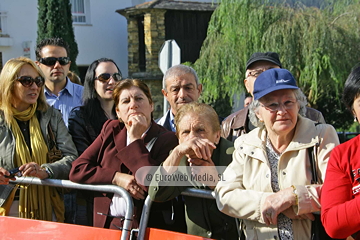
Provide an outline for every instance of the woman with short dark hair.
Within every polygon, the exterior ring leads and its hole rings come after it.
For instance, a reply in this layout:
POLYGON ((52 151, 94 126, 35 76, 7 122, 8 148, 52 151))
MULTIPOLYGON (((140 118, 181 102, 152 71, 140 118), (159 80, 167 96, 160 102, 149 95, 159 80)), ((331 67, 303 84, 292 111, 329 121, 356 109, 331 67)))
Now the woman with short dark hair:
MULTIPOLYGON (((326 175, 321 194, 322 214, 322 222, 329 236, 336 238, 345 238, 353 234, 355 239, 360 239, 360 234, 356 234, 360 229, 360 219, 358 213, 360 202, 360 163, 359 159, 360 155, 360 134, 358 136, 339 145, 332 151, 326 172, 326 175)), ((360 67, 358 66, 350 72, 345 84, 342 97, 344 103, 347 108, 354 116, 354 121, 359 122, 360 116, 360 67)))
MULTIPOLYGON (((70 174, 70 180, 81 183, 92 184, 112 184, 122 187, 130 193, 134 200, 135 210, 134 215, 133 227, 138 227, 141 211, 146 194, 147 188, 140 183, 139 179, 135 179, 135 174, 141 167, 159 165, 167 157, 169 153, 177 144, 177 139, 174 133, 167 130, 154 122, 152 118, 153 106, 153 101, 151 95, 150 90, 146 84, 140 80, 134 79, 126 79, 117 83, 113 91, 113 97, 118 120, 110 120, 106 121, 99 135, 91 145, 83 153, 79 158, 74 161, 70 174)), ((97 194, 94 199, 94 226, 119 229, 122 225, 121 217, 125 216, 126 206, 124 200, 116 194, 97 194)))

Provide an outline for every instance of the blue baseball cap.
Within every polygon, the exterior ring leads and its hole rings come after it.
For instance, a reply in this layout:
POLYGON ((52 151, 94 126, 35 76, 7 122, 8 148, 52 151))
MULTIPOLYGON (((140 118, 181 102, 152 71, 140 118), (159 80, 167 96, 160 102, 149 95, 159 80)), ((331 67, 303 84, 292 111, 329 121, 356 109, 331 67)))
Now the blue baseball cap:
POLYGON ((254 85, 253 96, 254 94, 254 99, 257 100, 266 95, 274 91, 284 89, 298 89, 298 87, 296 83, 296 81, 293 76, 288 70, 280 68, 274 68, 265 71, 258 76, 255 81, 254 85))

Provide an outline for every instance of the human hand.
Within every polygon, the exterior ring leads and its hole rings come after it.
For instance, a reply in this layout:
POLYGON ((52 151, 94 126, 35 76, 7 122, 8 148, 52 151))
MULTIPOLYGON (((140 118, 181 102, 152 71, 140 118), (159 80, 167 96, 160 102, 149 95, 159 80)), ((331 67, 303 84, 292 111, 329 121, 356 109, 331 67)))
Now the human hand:
POLYGON ((144 114, 140 113, 135 113, 137 114, 130 115, 128 119, 127 126, 130 142, 132 142, 136 140, 141 138, 143 134, 148 128, 149 127, 147 119, 144 114))
POLYGON ((19 167, 19 169, 21 172, 23 176, 36 177, 41 178, 39 179, 44 179, 49 177, 48 173, 44 170, 46 169, 41 168, 39 164, 34 162, 29 162, 19 167))
POLYGON ((293 193, 293 189, 294 188, 291 187, 284 189, 267 197, 262 208, 262 215, 266 225, 274 224, 275 226, 277 223, 277 216, 282 212, 296 203, 296 201, 295 197, 293 193))
POLYGON ((179 144, 176 148, 178 151, 182 156, 186 155, 188 159, 196 159, 211 160, 212 153, 213 151, 216 147, 216 145, 209 140, 204 138, 201 138, 195 137, 179 144))
POLYGON ((5 169, 1 167, 0 168, 0 185, 4 185, 9 184, 9 181, 12 180, 16 180, 16 179, 14 176, 13 178, 5 177, 6 176, 10 176, 10 173, 5 169))
POLYGON ((308 213, 299 215, 295 215, 297 214, 295 213, 292 207, 290 207, 288 208, 282 212, 284 215, 291 219, 305 219, 303 220, 309 219, 313 221, 314 219, 315 221, 315 218, 313 214, 312 213, 308 213))
POLYGON ((118 172, 117 171, 112 181, 112 184, 119 186, 123 188, 129 192, 132 197, 138 200, 140 199, 144 199, 145 197, 145 193, 144 191, 137 183, 134 176, 132 175, 127 174, 118 172))

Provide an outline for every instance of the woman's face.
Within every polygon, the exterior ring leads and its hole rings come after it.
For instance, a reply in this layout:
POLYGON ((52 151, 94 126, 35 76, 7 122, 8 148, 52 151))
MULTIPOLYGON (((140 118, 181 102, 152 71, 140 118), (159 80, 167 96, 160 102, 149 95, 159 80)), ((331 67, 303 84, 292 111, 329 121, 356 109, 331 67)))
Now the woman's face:
POLYGON ((355 97, 353 105, 353 112, 354 116, 356 116, 358 123, 360 119, 360 94, 359 96, 355 97))
MULTIPOLYGON (((103 100, 113 100, 112 96, 114 87, 117 81, 111 77, 110 77, 108 81, 107 82, 103 82, 97 79, 96 79, 94 83, 94 87, 98 95, 100 101, 103 100)), ((118 73, 118 70, 113 62, 100 62, 95 71, 95 77, 97 77, 103 74, 107 73, 111 76, 115 73, 118 73)))
POLYGON ((207 139, 214 143, 218 143, 220 138, 220 131, 214 132, 211 124, 209 119, 204 115, 197 114, 193 112, 189 112, 187 115, 183 116, 179 123, 178 122, 177 131, 179 140, 179 144, 185 142, 190 139, 196 137, 200 138, 207 139))
POLYGON ((291 132, 295 128, 297 121, 298 114, 300 107, 295 97, 294 90, 288 89, 284 89, 282 90, 278 90, 268 94, 262 98, 260 102, 260 106, 256 114, 260 121, 263 121, 268 132, 272 132, 278 135, 285 135, 291 132))
POLYGON ((122 90, 119 97, 119 102, 116 108, 117 116, 127 125, 130 116, 139 114, 145 116, 148 123, 150 126, 151 118, 151 114, 153 110, 153 104, 150 103, 149 100, 143 91, 139 88, 135 86, 130 87, 132 88, 122 90))
MULTIPOLYGON (((14 88, 13 92, 14 96, 12 100, 12 103, 13 107, 19 111, 23 111, 29 108, 31 104, 35 104, 36 103, 40 93, 42 87, 38 87, 34 81, 31 86, 27 87, 23 86, 20 82, 16 80, 14 83, 14 88)), ((35 78, 40 76, 36 70, 29 64, 24 64, 26 65, 23 65, 17 77, 27 76, 35 79, 35 78)))

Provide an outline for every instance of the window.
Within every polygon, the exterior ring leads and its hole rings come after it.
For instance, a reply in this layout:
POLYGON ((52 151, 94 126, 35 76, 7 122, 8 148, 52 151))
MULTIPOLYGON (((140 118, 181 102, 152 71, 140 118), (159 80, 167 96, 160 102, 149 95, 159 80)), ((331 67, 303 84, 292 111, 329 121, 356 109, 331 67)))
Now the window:
POLYGON ((3 11, 0 11, 0 36, 7 36, 8 33, 7 32, 6 19, 7 21, 7 12, 3 11))
POLYGON ((138 47, 139 53, 139 68, 140 72, 146 72, 146 58, 145 47, 144 22, 144 16, 141 16, 137 18, 138 28, 138 39, 139 43, 138 47))
POLYGON ((90 7, 89 0, 70 0, 71 4, 72 18, 73 23, 78 24, 89 24, 90 22, 90 7))

